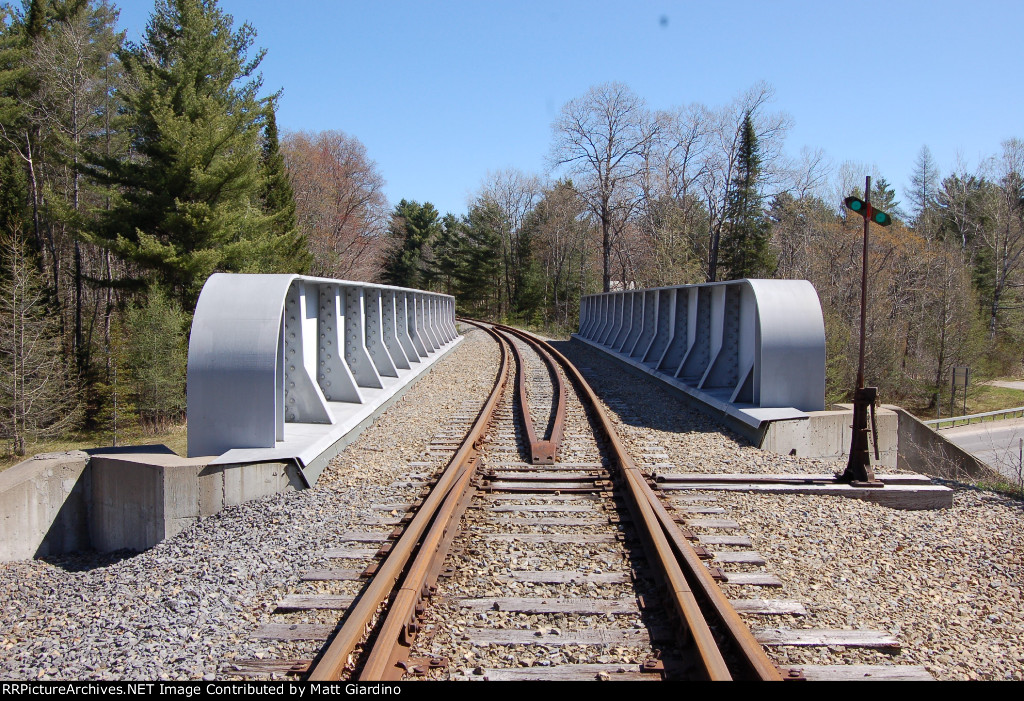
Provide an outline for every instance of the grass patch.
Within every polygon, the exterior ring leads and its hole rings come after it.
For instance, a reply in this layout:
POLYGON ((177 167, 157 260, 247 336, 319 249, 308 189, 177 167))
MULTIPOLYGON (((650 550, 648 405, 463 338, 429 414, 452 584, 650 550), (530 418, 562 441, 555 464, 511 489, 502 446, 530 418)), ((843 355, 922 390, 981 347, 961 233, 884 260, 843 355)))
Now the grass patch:
MULTIPOLYGON (((30 443, 26 446, 26 456, 15 456, 8 452, 0 453, 0 472, 37 454, 104 447, 112 446, 112 434, 106 432, 81 432, 62 438, 30 443)), ((185 424, 172 426, 166 431, 154 433, 145 432, 139 429, 123 433, 119 432, 118 439, 118 446, 164 444, 179 455, 185 456, 187 449, 187 432, 185 424)), ((5 451, 10 447, 4 446, 5 451)))
POLYGON ((985 480, 977 482, 975 486, 983 490, 995 492, 1018 499, 1024 499, 1024 483, 1006 478, 1007 479, 985 480))
MULTIPOLYGON (((1008 388, 982 384, 969 386, 965 412, 962 393, 958 393, 953 410, 955 416, 983 413, 1024 406, 1024 391, 1008 388)), ((935 408, 929 408, 925 406, 908 406, 904 407, 921 420, 931 420, 937 418, 935 408)), ((947 388, 941 399, 941 417, 950 417, 949 393, 947 388)))

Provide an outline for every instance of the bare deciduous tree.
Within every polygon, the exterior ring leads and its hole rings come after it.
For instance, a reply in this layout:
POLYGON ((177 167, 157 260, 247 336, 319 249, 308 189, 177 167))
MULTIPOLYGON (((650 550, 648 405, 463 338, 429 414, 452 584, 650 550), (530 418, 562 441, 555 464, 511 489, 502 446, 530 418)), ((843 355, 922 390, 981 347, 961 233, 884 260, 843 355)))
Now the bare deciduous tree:
POLYGON ((498 232, 501 239, 502 261, 502 278, 505 288, 504 301, 511 302, 518 299, 520 294, 521 277, 519 273, 525 269, 530 251, 520 244, 526 218, 541 198, 543 187, 540 177, 514 169, 508 169, 489 174, 477 201, 492 202, 503 214, 502 223, 498 232))
POLYGON ((388 221, 388 207, 383 191, 384 181, 374 162, 367 157, 365 148, 361 142, 336 130, 317 133, 300 132, 285 134, 281 146, 295 195, 298 226, 306 237, 313 257, 312 274, 340 278, 371 280, 377 277, 386 243, 385 238, 388 221))
POLYGON ((659 125, 649 114, 644 100, 620 83, 607 83, 591 88, 585 95, 566 104, 554 126, 556 139, 551 160, 554 167, 565 167, 574 176, 574 183, 593 214, 602 231, 603 289, 608 292, 611 286, 611 266, 615 244, 642 198, 640 180, 659 125))
POLYGON ((981 228, 981 236, 991 256, 992 271, 991 280, 991 303, 989 313, 989 335, 994 338, 1004 311, 1021 308, 1021 293, 1024 289, 1024 141, 1013 139, 1003 142, 1003 154, 991 167, 999 187, 995 194, 993 226, 981 228))
POLYGON ((569 302, 575 291, 577 299, 582 296, 585 283, 585 275, 579 271, 577 280, 572 284, 572 274, 578 270, 585 270, 587 241, 593 230, 584 207, 571 183, 567 181, 561 181, 545 190, 543 197, 531 214, 528 224, 533 230, 544 273, 545 293, 551 300, 554 322, 568 327, 571 315, 569 302))
POLYGON ((647 254, 643 267, 654 280, 637 280, 641 285, 692 282, 698 281, 697 270, 706 256, 706 219, 704 206, 698 195, 701 183, 707 174, 712 122, 712 115, 706 107, 695 104, 684 108, 658 113, 659 130, 650 148, 642 177, 643 200, 638 223, 638 233, 643 241, 641 250, 647 254))

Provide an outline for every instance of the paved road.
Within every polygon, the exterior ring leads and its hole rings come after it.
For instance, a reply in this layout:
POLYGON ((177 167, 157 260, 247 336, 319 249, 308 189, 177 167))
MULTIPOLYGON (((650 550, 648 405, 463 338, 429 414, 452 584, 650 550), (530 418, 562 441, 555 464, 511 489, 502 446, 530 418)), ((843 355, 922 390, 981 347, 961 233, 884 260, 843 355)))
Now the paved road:
POLYGON ((1020 441, 1024 436, 1024 418, 981 423, 941 430, 940 434, 1012 479, 1019 479, 1020 461, 1020 441))
POLYGON ((985 384, 1007 388, 1020 390, 1024 390, 1024 381, 991 381, 985 384))

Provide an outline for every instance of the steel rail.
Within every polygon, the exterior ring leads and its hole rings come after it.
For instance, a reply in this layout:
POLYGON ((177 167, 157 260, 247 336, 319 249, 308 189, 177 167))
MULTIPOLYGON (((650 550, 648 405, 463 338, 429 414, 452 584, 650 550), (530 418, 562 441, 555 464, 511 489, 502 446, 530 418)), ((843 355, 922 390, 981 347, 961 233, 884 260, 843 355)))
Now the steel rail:
MULTIPOLYGON (((587 397, 605 432, 615 454, 634 507, 639 512, 637 522, 644 525, 672 592, 674 606, 687 626, 704 663, 709 679, 733 679, 696 599, 692 587, 701 592, 724 628, 733 646, 754 678, 762 680, 782 681, 781 674, 739 616, 657 496, 636 464, 627 453, 607 414, 601 407, 597 396, 573 364, 562 354, 542 340, 534 338, 535 342, 544 348, 561 363, 587 397), (686 575, 680 565, 685 565, 686 575)), ((531 335, 518 329, 497 325, 523 338, 531 335)))
MULTIPOLYGON (((368 628, 381 607, 392 594, 422 538, 421 552, 434 552, 439 542, 435 539, 445 529, 434 527, 444 519, 440 514, 442 507, 449 506, 449 497, 457 486, 466 482, 467 476, 472 474, 481 440, 490 421, 495 407, 503 394, 508 375, 508 357, 504 345, 496 334, 485 328, 501 346, 501 361, 492 392, 467 435, 432 490, 349 613, 344 623, 313 665, 307 677, 308 681, 331 681, 340 679, 357 647, 367 635, 368 628)), ((396 598, 405 610, 410 595, 403 587, 396 598)), ((396 618, 404 626, 411 616, 396 612, 396 618)), ((418 596, 423 589, 422 583, 414 593, 418 596)))
MULTIPOLYGON (((468 496, 472 493, 471 482, 476 475, 477 459, 475 452, 464 465, 460 465, 456 482, 449 491, 405 576, 379 628, 376 641, 369 651, 359 675, 360 681, 399 680, 404 674, 398 663, 407 658, 418 629, 414 623, 417 607, 435 582, 462 513, 468 504, 468 496)), ((501 349, 503 363, 506 367, 507 353, 499 334, 488 328, 480 326, 493 336, 501 349)))
POLYGON ((375 645, 370 649, 359 675, 359 681, 390 681, 402 679, 403 671, 397 666, 399 661, 406 658, 418 630, 414 621, 417 606, 434 583, 431 579, 439 570, 439 564, 447 555, 447 548, 443 546, 444 539, 456 530, 460 504, 464 502, 467 492, 475 475, 476 460, 475 456, 470 459, 470 464, 461 470, 457 482, 447 494, 445 500, 412 563, 380 626, 375 645))
POLYGON ((538 439, 528 402, 526 387, 526 367, 518 348, 507 333, 500 333, 507 338, 518 366, 517 379, 517 389, 522 417, 530 446, 530 456, 533 464, 542 465, 553 464, 563 437, 566 397, 564 382, 552 357, 542 348, 528 338, 523 339, 538 353, 553 376, 557 399, 555 416, 547 439, 538 439))

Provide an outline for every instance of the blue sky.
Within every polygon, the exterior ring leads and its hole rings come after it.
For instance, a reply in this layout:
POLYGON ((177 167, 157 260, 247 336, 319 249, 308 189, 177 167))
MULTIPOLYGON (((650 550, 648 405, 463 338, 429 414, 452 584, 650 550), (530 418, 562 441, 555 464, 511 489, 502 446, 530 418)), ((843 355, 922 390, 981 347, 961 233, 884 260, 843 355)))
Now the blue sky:
MULTIPOLYGON (((220 6, 240 24, 247 20, 258 32, 256 45, 268 50, 261 68, 267 91, 283 89, 278 118, 282 130, 340 130, 361 140, 387 182, 385 191, 392 204, 403 198, 433 202, 439 210, 460 213, 489 172, 511 167, 542 174, 553 137, 551 126, 563 104, 597 84, 613 80, 625 82, 655 110, 697 102, 714 108, 726 104, 759 81, 767 81, 776 91, 771 108, 793 118, 785 150, 796 156, 802 147, 821 148, 835 164, 850 160, 873 167, 902 193, 922 144, 928 146, 945 176, 960 155, 972 168, 984 157, 998 154, 1002 140, 1024 136, 1024 74, 1020 39, 1024 4, 1015 0, 960 2, 878 2, 834 3, 803 1, 604 2, 600 0, 433 2, 322 0, 220 0, 220 6)), ((115 0, 130 39, 139 39, 154 4, 145 0, 115 0)))

